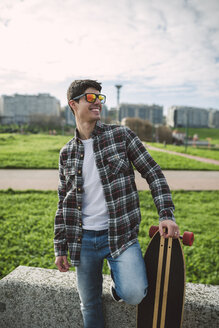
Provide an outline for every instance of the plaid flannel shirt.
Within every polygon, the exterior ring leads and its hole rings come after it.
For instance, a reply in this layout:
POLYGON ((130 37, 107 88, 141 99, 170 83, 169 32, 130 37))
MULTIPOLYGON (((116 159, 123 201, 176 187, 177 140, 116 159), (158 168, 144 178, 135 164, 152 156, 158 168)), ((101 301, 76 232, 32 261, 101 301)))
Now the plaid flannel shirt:
MULTIPOLYGON (((108 231, 108 237, 109 245, 112 257, 116 258, 118 256, 131 245, 136 242, 141 218, 138 192, 135 183, 135 177, 132 164, 148 182, 159 216, 160 221, 168 219, 175 221, 173 213, 174 207, 171 196, 170 191, 165 178, 159 166, 152 158, 143 145, 139 138, 128 127, 113 125, 107 125, 98 121, 92 134, 94 154, 104 193, 109 214, 108 231)), ((54 241, 55 255, 60 256, 67 255, 69 250, 72 265, 77 266, 80 262, 80 254, 82 239, 82 207, 83 185, 82 172, 84 153, 84 148, 83 144, 78 137, 78 133, 76 130, 76 136, 65 145, 60 151, 59 170, 59 182, 58 193, 59 197, 58 208, 55 217, 55 236, 54 241)))

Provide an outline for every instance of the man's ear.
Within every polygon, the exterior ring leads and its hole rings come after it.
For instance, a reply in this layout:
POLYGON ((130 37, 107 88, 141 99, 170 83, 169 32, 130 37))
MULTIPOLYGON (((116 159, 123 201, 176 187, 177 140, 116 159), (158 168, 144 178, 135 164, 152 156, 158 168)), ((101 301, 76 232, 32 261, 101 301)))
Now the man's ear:
POLYGON ((75 114, 76 104, 77 103, 73 100, 70 100, 69 102, 69 106, 73 112, 73 114, 75 114))

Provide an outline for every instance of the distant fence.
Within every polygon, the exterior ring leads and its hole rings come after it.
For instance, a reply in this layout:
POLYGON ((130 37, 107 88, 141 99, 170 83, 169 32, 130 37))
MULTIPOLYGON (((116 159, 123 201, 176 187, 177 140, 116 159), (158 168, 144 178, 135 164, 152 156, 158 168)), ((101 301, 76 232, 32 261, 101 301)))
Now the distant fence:
MULTIPOLYGON (((80 310, 80 303, 76 287, 75 272, 60 273, 56 270, 20 266, 0 281, 0 328, 83 328, 80 310)), ((210 286, 198 284, 190 284, 189 282, 186 286, 186 293, 183 328, 219 328, 219 286, 210 286)), ((104 275, 103 292, 103 302, 105 317, 105 328, 132 328, 136 327, 136 307, 122 303, 117 303, 113 301, 109 293, 111 280, 110 276, 104 275)))

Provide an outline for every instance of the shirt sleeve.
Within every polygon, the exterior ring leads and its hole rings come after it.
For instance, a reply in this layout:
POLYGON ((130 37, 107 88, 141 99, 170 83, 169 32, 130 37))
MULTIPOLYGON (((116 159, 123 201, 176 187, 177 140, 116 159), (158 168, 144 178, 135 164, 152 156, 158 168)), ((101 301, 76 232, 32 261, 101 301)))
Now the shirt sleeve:
POLYGON ((133 131, 127 128, 126 130, 127 150, 128 156, 134 165, 141 175, 147 182, 151 191, 152 196, 158 212, 159 216, 159 221, 167 220, 171 220, 175 221, 175 218, 173 212, 175 208, 172 199, 169 187, 160 167, 153 159, 140 140, 133 131))
POLYGON ((66 237, 66 233, 65 226, 63 218, 63 201, 66 195, 66 184, 65 177, 63 171, 62 153, 60 151, 59 166, 59 176, 58 195, 59 199, 58 204, 58 206, 55 217, 54 232, 54 246, 55 256, 67 256, 68 250, 66 237))

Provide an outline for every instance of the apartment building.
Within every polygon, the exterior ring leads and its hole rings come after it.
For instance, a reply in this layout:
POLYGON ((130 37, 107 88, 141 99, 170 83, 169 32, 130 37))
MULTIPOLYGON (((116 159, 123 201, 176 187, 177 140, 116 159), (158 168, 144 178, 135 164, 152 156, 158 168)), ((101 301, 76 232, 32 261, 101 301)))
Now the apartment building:
POLYGON ((214 128, 219 128, 219 110, 213 109, 209 109, 209 127, 214 128))
POLYGON ((187 125, 190 127, 197 127, 204 128, 209 127, 209 111, 210 110, 196 107, 174 106, 173 106, 168 109, 167 120, 167 124, 172 127, 186 127, 187 125))
POLYGON ((46 94, 30 95, 25 95, 15 94, 11 96, 3 95, 0 98, 0 120, 2 124, 8 124, 15 123, 19 124, 28 123, 32 115, 43 114, 45 115, 58 116, 60 115, 60 104, 59 100, 49 94, 45 93, 46 94))
POLYGON ((128 117, 133 118, 138 118, 149 121, 153 124, 162 124, 163 122, 163 107, 158 105, 152 104, 154 105, 136 104, 128 104, 122 103, 119 107, 119 118, 121 122, 123 119, 128 117))

